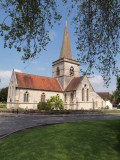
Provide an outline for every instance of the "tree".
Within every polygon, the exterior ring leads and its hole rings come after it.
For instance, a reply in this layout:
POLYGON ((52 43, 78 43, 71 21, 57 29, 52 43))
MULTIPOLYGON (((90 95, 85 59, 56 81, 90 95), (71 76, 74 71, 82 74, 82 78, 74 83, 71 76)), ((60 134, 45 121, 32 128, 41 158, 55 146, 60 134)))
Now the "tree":
POLYGON ((4 88, 3 87, 0 91, 0 101, 3 102, 7 102, 8 89, 8 87, 4 88))
MULTIPOLYGON (((78 60, 80 60, 81 64, 85 70, 83 70, 84 73, 89 74, 93 73, 93 68, 96 68, 101 74, 106 84, 109 84, 111 75, 115 75, 115 76, 119 74, 119 69, 116 64, 117 56, 120 52, 119 44, 120 26, 120 0, 71 0, 71 4, 69 0, 62 0, 63 4, 67 6, 68 4, 68 15, 71 15, 73 18, 73 24, 75 28, 75 32, 77 37, 76 46, 78 50, 78 60)), ((19 0, 20 1, 14 0, 0 0, 2 8, 6 11, 11 20, 11 24, 6 24, 7 16, 1 25, 0 31, 2 36, 4 36, 5 46, 10 48, 14 46, 19 52, 23 48, 24 53, 23 60, 27 60, 35 57, 40 54, 42 49, 44 49, 49 42, 50 41, 49 36, 49 30, 47 26, 52 27, 55 21, 60 20, 61 16, 57 10, 57 0, 27 0, 23 1, 19 0)))
POLYGON ((25 53, 24 54, 21 58, 25 61, 26 60, 35 58, 38 54, 40 54, 43 49, 44 51, 47 44, 48 44, 50 40, 49 35, 49 28, 52 28, 54 23, 59 20, 60 20, 61 16, 60 15, 57 11, 57 5, 55 0, 23 0, 25 1, 19 0, 0 0, 0 7, 5 11, 7 16, 5 17, 3 21, 0 25, 0 32, 2 37, 3 35, 4 39, 4 47, 8 47, 10 48, 15 47, 19 53, 21 50, 25 53))
MULTIPOLYGON (((76 43, 78 51, 78 58, 80 61, 82 65, 86 70, 82 72, 84 72, 90 74, 92 73, 92 68, 96 68, 101 74, 106 84, 109 84, 111 75, 113 75, 118 76, 119 72, 120 71, 116 65, 116 57, 120 52, 119 44, 120 26, 120 1, 118 0, 84 0, 78 1, 80 0, 73 0, 71 6, 69 13, 73 12, 73 10, 77 8, 77 11, 75 11, 75 15, 73 15, 73 24, 75 24, 75 32, 77 36, 77 41, 76 43)), ((62 0, 67 4, 68 0, 62 0)))
POLYGON ((52 96, 51 98, 47 100, 47 106, 50 106, 48 107, 52 109, 50 110, 55 110, 53 109, 58 110, 63 110, 64 108, 62 99, 60 99, 56 96, 52 96))
POLYGON ((116 89, 113 93, 111 97, 111 101, 114 103, 115 103, 119 104, 120 102, 120 77, 117 77, 117 82, 116 89))

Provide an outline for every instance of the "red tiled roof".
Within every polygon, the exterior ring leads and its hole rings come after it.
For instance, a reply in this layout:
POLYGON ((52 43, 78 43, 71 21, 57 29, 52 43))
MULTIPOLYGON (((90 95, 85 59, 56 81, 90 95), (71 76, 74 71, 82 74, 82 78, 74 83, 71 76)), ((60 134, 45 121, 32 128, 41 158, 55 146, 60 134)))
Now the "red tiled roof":
POLYGON ((108 99, 109 101, 110 97, 110 93, 108 92, 97 92, 97 93, 101 98, 105 100, 108 99))
POLYGON ((79 77, 77 77, 72 80, 71 81, 68 86, 67 86, 65 90, 66 92, 73 91, 77 90, 78 85, 79 85, 83 78, 83 76, 79 77))
POLYGON ((33 75, 21 73, 15 72, 16 73, 16 77, 18 86, 18 88, 30 89, 41 90, 52 91, 61 92, 62 90, 59 84, 55 78, 51 78, 40 76, 33 75))

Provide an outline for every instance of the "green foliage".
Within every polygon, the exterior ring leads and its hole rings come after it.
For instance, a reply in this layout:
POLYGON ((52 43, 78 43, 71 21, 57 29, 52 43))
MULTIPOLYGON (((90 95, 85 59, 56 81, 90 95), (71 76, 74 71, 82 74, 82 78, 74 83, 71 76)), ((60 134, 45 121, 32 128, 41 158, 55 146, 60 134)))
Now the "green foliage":
POLYGON ((63 101, 56 96, 52 96, 51 98, 47 100, 47 104, 52 110, 56 109, 54 110, 63 110, 64 109, 63 105, 63 101))
POLYGON ((112 103, 119 104, 120 102, 120 77, 117 77, 117 81, 116 90, 112 93, 111 98, 112 103))
MULTIPOLYGON (((82 72, 86 74, 93 74, 93 68, 97 69, 101 74, 107 86, 109 83, 112 75, 118 75, 119 70, 116 64, 117 56, 120 52, 119 42, 120 34, 120 1, 118 0, 62 0, 63 4, 67 6, 68 10, 68 14, 72 16, 76 37, 77 35, 76 47, 78 50, 78 59, 81 63, 82 72)), ((1 9, 5 11, 7 15, 4 20, 0 25, 0 33, 4 38, 4 47, 8 47, 10 48, 15 47, 18 52, 24 51, 24 56, 22 57, 24 61, 35 58, 40 54, 42 50, 45 50, 47 44, 50 42, 49 31, 53 26, 54 22, 61 20, 61 16, 57 9, 58 5, 57 6, 58 0, 43 0, 45 1, 37 0, 26 0, 22 1, 12 0, 1 0, 0 5, 1 9)))
POLYGON ((57 7, 56 0, 43 0, 45 1, 37 0, 27 0, 21 1, 13 0, 1 0, 0 3, 0 8, 5 11, 6 15, 6 16, 3 21, 0 25, 0 35, 4 37, 4 48, 8 47, 10 48, 15 47, 19 53, 20 52, 22 51, 24 52, 24 56, 22 58, 24 61, 30 59, 32 59, 42 52, 40 51, 45 50, 46 44, 48 44, 50 40, 49 33, 49 29, 53 27, 53 24, 57 21, 61 19, 61 17, 57 10, 57 7))
POLYGON ((0 91, 0 101, 3 102, 7 102, 8 89, 8 87, 4 88, 3 87, 0 91))
POLYGON ((38 110, 63 110, 64 109, 63 105, 63 101, 56 96, 53 96, 49 99, 47 99, 47 102, 39 102, 37 108, 38 106, 38 110))
POLYGON ((0 104, 0 108, 6 108, 6 104, 0 104))
POLYGON ((109 109, 109 106, 106 106, 105 109, 109 109))
POLYGON ((109 84, 111 75, 115 75, 115 76, 119 73, 119 69, 116 64, 116 57, 120 52, 120 46, 119 42, 120 34, 120 1, 118 0, 71 0, 71 4, 70 5, 69 0, 63 0, 67 5, 68 3, 68 8, 69 14, 73 15, 73 24, 75 28, 75 32, 77 37, 77 41, 76 41, 78 52, 78 58, 80 61, 82 68, 83 73, 89 74, 93 74, 94 73, 91 69, 96 68, 101 74, 106 84, 109 84), (76 14, 71 14, 74 12, 76 14))
POLYGON ((47 104, 46 102, 39 102, 37 106, 38 108, 38 110, 50 110, 50 108, 47 104))

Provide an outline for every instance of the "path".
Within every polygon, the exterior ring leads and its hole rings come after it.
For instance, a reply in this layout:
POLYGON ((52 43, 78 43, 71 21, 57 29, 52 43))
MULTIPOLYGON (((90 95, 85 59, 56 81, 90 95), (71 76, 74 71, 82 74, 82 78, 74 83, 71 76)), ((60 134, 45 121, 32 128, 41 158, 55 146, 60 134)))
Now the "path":
POLYGON ((98 114, 94 115, 61 115, 35 115, 15 114, 10 114, 0 113, 0 138, 3 138, 11 134, 20 130, 21 130, 32 127, 41 126, 52 124, 62 123, 69 122, 76 122, 88 120, 92 120, 107 119, 120 119, 120 114, 116 115, 102 115, 98 114))

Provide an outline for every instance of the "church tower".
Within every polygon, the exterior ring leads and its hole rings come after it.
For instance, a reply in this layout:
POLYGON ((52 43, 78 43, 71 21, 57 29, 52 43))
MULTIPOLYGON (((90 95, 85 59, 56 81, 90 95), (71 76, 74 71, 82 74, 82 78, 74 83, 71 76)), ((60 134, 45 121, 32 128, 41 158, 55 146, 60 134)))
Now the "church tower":
POLYGON ((69 35, 68 31, 67 22, 66 22, 65 26, 63 39, 59 59, 53 62, 52 64, 53 68, 52 77, 56 78, 58 81, 64 92, 65 89, 73 78, 75 77, 79 77, 79 67, 80 63, 72 58, 71 48, 70 46, 69 35))

